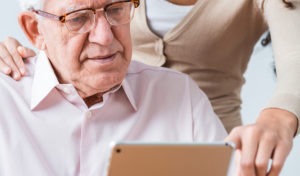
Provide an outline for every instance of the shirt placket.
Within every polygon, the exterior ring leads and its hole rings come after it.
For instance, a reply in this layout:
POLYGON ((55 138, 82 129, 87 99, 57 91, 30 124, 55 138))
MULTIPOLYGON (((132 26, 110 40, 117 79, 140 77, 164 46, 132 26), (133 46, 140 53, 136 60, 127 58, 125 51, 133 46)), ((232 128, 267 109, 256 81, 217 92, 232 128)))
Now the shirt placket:
POLYGON ((100 118, 99 116, 100 112, 104 105, 108 97, 108 95, 104 95, 103 98, 103 102, 97 104, 89 108, 86 107, 83 111, 82 114, 83 122, 82 120, 81 131, 80 152, 80 176, 84 176, 91 175, 95 174, 96 171, 97 173, 100 167, 101 169, 101 162, 94 160, 94 153, 98 153, 98 149, 99 150, 96 146, 98 146, 99 141, 95 136, 95 131, 99 132, 101 131, 101 127, 97 127, 93 126, 93 124, 96 119, 96 118, 100 118), (98 166, 97 165, 99 166, 95 168, 94 166, 98 166))

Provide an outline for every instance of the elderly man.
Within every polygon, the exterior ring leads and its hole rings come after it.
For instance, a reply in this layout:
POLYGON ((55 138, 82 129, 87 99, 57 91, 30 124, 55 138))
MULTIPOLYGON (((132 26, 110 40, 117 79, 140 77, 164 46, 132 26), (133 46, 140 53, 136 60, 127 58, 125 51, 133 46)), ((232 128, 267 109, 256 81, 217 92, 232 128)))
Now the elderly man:
POLYGON ((0 175, 18 176, 23 175, 63 176, 70 175, 104 175, 109 154, 109 145, 110 141, 127 140, 150 141, 210 141, 223 140, 226 135, 226 131, 214 113, 206 96, 188 76, 168 69, 151 67, 135 62, 130 62, 131 58, 130 21, 134 13, 134 8, 139 5, 139 0, 124 0, 120 1, 102 0, 90 0, 88 4, 85 0, 52 0, 38 1, 22 0, 23 5, 28 11, 21 12, 19 16, 19 23, 31 43, 40 50, 39 55, 32 59, 26 60, 27 75, 20 82, 16 82, 4 74, 0 75, 1 106, 0 117, 0 175))

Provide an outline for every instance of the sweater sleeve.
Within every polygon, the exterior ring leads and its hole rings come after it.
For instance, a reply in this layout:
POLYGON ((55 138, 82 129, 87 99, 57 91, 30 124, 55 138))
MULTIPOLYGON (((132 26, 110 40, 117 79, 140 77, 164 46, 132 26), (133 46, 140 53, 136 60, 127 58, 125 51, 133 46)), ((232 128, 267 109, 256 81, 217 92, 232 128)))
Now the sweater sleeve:
POLYGON ((277 72, 278 81, 277 86, 274 93, 265 108, 277 108, 284 109, 296 115, 298 119, 298 125, 297 134, 299 134, 300 130, 299 120, 300 116, 300 19, 300 0, 292 0, 287 2, 293 2, 294 8, 287 8, 284 3, 280 0, 265 0, 263 12, 271 33, 272 39, 272 44, 274 52, 275 60, 275 64, 277 72))

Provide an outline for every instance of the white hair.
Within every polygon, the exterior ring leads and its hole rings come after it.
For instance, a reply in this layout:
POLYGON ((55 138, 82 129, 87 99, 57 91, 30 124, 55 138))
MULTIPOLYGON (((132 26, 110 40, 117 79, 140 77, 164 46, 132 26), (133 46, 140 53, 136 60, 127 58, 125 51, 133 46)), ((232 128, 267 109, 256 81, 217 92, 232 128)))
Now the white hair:
POLYGON ((33 7, 35 9, 39 10, 43 10, 45 0, 19 0, 20 6, 22 11, 26 11, 30 9, 29 8, 33 7))

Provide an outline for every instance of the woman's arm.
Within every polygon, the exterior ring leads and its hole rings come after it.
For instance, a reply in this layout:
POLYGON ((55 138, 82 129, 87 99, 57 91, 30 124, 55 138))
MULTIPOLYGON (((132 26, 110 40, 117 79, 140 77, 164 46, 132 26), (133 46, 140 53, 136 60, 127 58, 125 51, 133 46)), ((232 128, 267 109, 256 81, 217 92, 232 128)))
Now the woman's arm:
MULTIPOLYGON (((273 50, 274 50, 275 63, 277 74, 278 81, 277 86, 275 92, 272 97, 267 106, 269 108, 275 108, 284 109, 294 114, 299 118, 300 116, 300 48, 300 0, 296 0, 285 2, 289 3, 288 8, 280 3, 276 3, 275 4, 276 0, 266 0, 264 10, 265 17, 268 23, 271 33, 273 50), (275 1, 274 3, 271 1, 275 1)), ((297 132, 299 134, 299 126, 297 132)))
POLYGON ((229 134, 228 141, 234 141, 241 152, 241 169, 242 175, 267 175, 269 159, 272 159, 271 169, 268 175, 279 175, 280 172, 288 155, 292 148, 293 138, 296 132, 299 133, 299 128, 298 124, 300 115, 300 31, 300 0, 289 1, 285 0, 260 0, 259 7, 262 7, 261 11, 263 12, 271 33, 274 54, 278 80, 277 86, 276 90, 265 109, 261 112, 255 124, 245 126, 236 128, 229 134))

